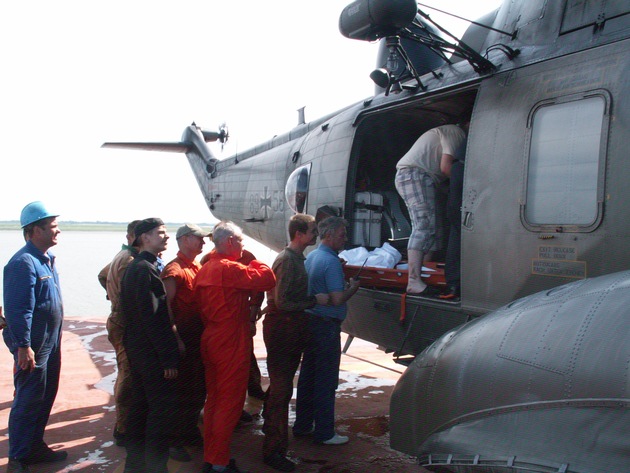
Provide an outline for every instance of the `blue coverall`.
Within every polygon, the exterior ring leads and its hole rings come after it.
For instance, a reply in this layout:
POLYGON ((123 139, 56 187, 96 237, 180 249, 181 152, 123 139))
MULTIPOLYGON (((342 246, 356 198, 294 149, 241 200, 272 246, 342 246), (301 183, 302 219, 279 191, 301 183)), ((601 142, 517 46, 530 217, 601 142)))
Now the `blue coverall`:
POLYGON ((3 331, 4 340, 14 357, 14 378, 15 394, 9 418, 9 458, 21 460, 27 457, 31 451, 43 443, 44 431, 58 390, 61 360, 61 339, 63 316, 63 308, 58 275, 55 266, 55 258, 51 253, 44 254, 29 241, 24 247, 15 254, 4 268, 4 310, 8 326, 3 331), (35 369, 28 373, 18 367, 18 347, 32 347, 35 354, 35 369))

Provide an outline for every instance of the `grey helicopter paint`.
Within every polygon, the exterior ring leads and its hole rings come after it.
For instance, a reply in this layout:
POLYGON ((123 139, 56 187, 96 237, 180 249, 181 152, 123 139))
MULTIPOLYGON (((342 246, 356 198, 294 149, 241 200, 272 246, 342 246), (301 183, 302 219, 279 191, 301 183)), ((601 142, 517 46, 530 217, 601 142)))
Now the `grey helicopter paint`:
POLYGON ((383 202, 377 242, 405 243, 411 228, 394 187, 395 164, 420 134, 433 127, 452 122, 469 110, 472 114, 468 139, 462 212, 461 299, 455 302, 403 295, 401 290, 365 286, 348 303, 348 316, 342 328, 346 333, 375 343, 409 366, 397 386, 391 409, 392 447, 419 457, 423 465, 435 471, 564 471, 569 472, 630 471, 630 426, 628 419, 630 344, 628 340, 628 292, 618 288, 630 266, 630 219, 628 215, 630 160, 630 3, 620 0, 505 0, 500 8, 480 19, 457 42, 411 1, 357 0, 344 9, 339 20, 342 33, 355 40, 381 40, 381 51, 372 77, 378 85, 374 96, 307 124, 302 119, 294 129, 254 148, 219 162, 205 142, 227 140, 227 128, 213 134, 191 124, 178 143, 108 143, 104 145, 185 152, 210 210, 217 218, 234 220, 250 236, 278 251, 287 244, 286 223, 294 212, 343 215, 350 221, 350 246, 361 246, 365 241, 355 221, 359 191, 379 195, 383 202), (523 304, 522 313, 509 312, 510 304, 523 304), (560 431, 561 424, 580 431, 579 435, 560 431), (579 295, 600 291, 594 302, 579 295), (468 365, 483 374, 469 379, 468 365), (563 332, 575 321, 573 338, 563 332), (538 331, 548 326, 550 339, 538 331), (488 444, 500 438, 497 448, 488 444), (580 390, 571 389, 579 380, 580 390))
POLYGON ((525 297, 445 334, 418 357, 397 383, 390 406, 391 444, 393 448, 418 456, 421 464, 432 471, 477 472, 512 472, 516 471, 609 473, 630 471, 630 427, 628 313, 630 298, 630 270, 578 281, 525 297))

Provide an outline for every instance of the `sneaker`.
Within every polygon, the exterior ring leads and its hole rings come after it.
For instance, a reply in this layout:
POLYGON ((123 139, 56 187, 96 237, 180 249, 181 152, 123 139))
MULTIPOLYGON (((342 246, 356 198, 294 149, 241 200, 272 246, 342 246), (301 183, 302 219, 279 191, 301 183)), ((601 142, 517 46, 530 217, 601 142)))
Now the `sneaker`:
POLYGON ((349 439, 349 437, 340 435, 336 433, 331 438, 325 441, 317 442, 326 445, 342 445, 348 443, 349 439))
POLYGON ((295 464, 286 457, 278 452, 271 455, 265 456, 263 460, 265 464, 277 470, 284 472, 291 472, 295 470, 295 464))
POLYGON ((185 448, 181 446, 175 447, 169 447, 169 457, 174 460, 181 462, 191 462, 192 458, 185 448))
POLYGON ((7 467, 7 473, 31 473, 29 466, 24 462, 17 459, 9 459, 7 467))

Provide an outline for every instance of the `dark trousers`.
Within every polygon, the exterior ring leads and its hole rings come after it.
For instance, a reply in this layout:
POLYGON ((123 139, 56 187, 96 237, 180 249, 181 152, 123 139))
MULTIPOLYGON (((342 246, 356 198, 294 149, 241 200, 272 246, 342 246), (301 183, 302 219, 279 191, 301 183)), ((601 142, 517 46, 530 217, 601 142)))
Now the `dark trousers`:
POLYGON ((164 370, 154 357, 149 356, 139 351, 135 353, 127 349, 130 363, 133 391, 127 426, 126 439, 127 456, 124 473, 168 473, 167 463, 169 446, 173 444, 173 440, 175 427, 174 414, 177 410, 177 401, 176 380, 168 380, 164 378, 164 370))
POLYGON ((445 277, 447 285, 459 290, 460 286, 461 244, 461 214, 463 183, 464 167, 464 163, 460 161, 455 161, 452 166, 451 172, 449 192, 447 207, 448 217, 450 224, 450 230, 445 263, 445 277))
POLYGON ((266 394, 262 388, 261 382, 262 380, 260 368, 259 368, 256 356, 252 348, 252 351, 250 361, 250 365, 248 382, 248 386, 247 390, 249 395, 261 399, 266 394))
POLYGON ((199 444, 201 437, 201 433, 199 429, 199 418, 205 402, 206 393, 204 368, 201 356, 199 343, 201 335, 196 343, 192 340, 183 340, 186 347, 186 353, 179 365, 178 376, 175 381, 178 397, 176 411, 173 419, 177 426, 175 430, 174 446, 187 446, 199 444))
POLYGON ((14 355, 15 364, 14 375, 14 381, 15 393, 9 417, 8 429, 9 435, 9 458, 24 459, 34 448, 43 443, 43 436, 58 389, 61 363, 61 348, 57 347, 48 352, 42 353, 43 350, 36 354, 36 366, 34 370, 26 372, 17 367, 17 350, 14 355))
POLYGON ((313 436, 315 441, 324 441, 333 437, 335 433, 334 427, 335 413, 335 394, 339 380, 339 368, 341 353, 341 321, 327 317, 311 316, 309 323, 312 335, 311 341, 305 351, 299 376, 296 405, 296 420, 294 426, 294 432, 304 432, 308 431, 314 426, 313 436))
POLYGON ((289 406, 293 393, 294 378, 304 351, 310 340, 309 317, 306 313, 299 312, 288 314, 267 314, 263 322, 263 335, 267 353, 267 366, 270 382, 263 410, 264 420, 263 431, 265 435, 263 446, 263 455, 268 456, 277 452, 285 456, 288 446, 288 416, 289 406))

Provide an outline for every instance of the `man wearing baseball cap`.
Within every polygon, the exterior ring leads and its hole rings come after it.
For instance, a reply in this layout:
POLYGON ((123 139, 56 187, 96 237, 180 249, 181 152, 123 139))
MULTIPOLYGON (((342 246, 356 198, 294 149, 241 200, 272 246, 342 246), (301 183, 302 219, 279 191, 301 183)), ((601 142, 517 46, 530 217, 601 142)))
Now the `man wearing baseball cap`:
POLYGON ((134 229, 135 240, 133 244, 138 246, 139 254, 129 265, 122 279, 120 298, 125 327, 123 342, 129 361, 133 389, 125 439, 127 454, 124 472, 148 471, 158 473, 167 473, 168 450, 174 431, 172 418, 177 401, 176 382, 180 357, 178 341, 173 329, 166 301, 166 294, 157 266, 157 256, 167 248, 168 235, 163 220, 156 218, 148 218, 139 222, 134 229))
POLYGON ((183 236, 190 235, 195 236, 200 238, 204 238, 212 235, 212 232, 208 231, 204 231, 202 228, 195 224, 187 223, 177 229, 176 238, 179 242, 180 238, 185 237, 183 236))
POLYGON ((210 235, 210 231, 205 231, 196 224, 186 223, 177 230, 176 237, 179 250, 176 257, 166 265, 161 275, 166 292, 167 302, 175 329, 185 347, 185 353, 176 382, 178 395, 173 421, 177 424, 176 433, 169 451, 170 457, 179 461, 190 461, 191 458, 184 446, 202 446, 202 440, 198 426, 199 415, 204 404, 206 395, 204 379, 204 370, 200 350, 200 343, 203 326, 199 312, 193 300, 193 280, 202 265, 195 259, 203 251, 204 239, 210 235))
POLYGON ((7 326, 3 332, 5 342, 14 357, 14 379, 15 393, 9 419, 9 457, 8 472, 30 472, 29 464, 60 461, 67 458, 67 452, 50 449, 43 440, 44 432, 58 390, 61 362, 61 337, 63 317, 63 307, 55 258, 48 250, 56 244, 59 233, 57 214, 49 212, 42 202, 36 201, 25 206, 21 214, 20 221, 26 242, 25 246, 16 253, 4 268, 4 304, 7 326))

